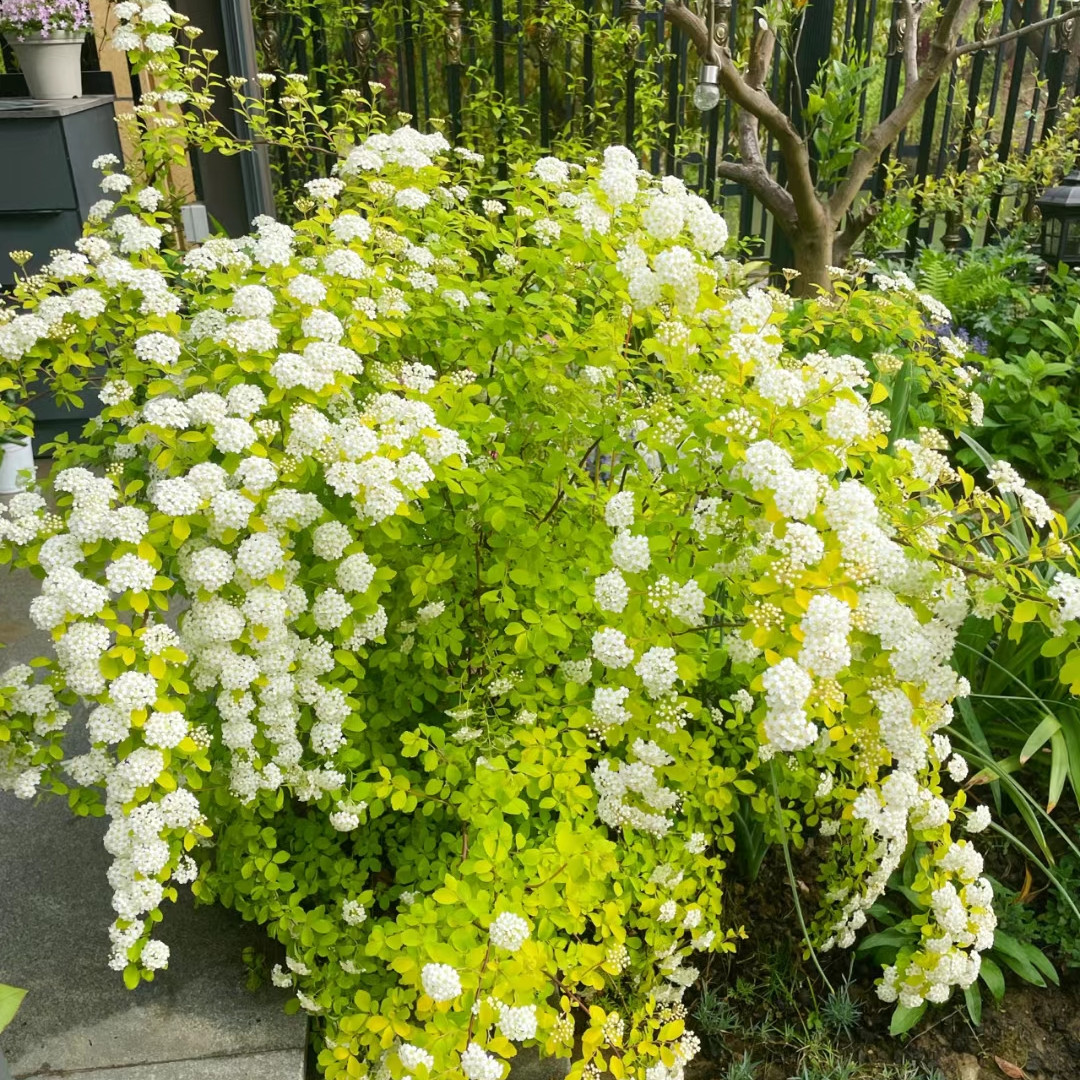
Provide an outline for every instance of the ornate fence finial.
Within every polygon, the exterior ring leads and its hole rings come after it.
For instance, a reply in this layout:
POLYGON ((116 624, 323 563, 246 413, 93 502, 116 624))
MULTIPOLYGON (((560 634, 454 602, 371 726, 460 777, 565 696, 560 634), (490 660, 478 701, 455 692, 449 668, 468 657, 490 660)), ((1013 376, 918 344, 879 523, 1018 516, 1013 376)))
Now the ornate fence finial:
POLYGON ((446 10, 446 18, 445 41, 447 56, 447 63, 453 65, 460 65, 463 42, 462 18, 464 11, 458 0, 449 0, 446 10))
POLYGON ((627 24, 628 36, 625 48, 627 66, 632 68, 635 64, 637 51, 641 36, 641 32, 637 17, 645 10, 644 4, 639 0, 625 0, 622 9, 622 17, 627 24))
POLYGON ((730 15, 732 7, 732 0, 714 0, 713 7, 714 18, 713 23, 713 40, 718 48, 723 49, 728 46, 730 15))
MULTIPOLYGON (((357 9, 357 18, 358 24, 352 35, 352 42, 355 50, 357 66, 365 83, 369 76, 374 50, 374 38, 372 26, 372 13, 370 5, 366 0, 362 0, 357 9)), ((367 86, 362 89, 367 93, 367 86)))
POLYGON ((259 4, 253 7, 253 18, 258 47, 262 54, 264 70, 275 72, 281 69, 281 36, 278 13, 265 5, 259 4))
POLYGON ((549 62, 554 48, 557 35, 555 27, 546 20, 547 10, 547 0, 537 0, 535 19, 532 35, 533 42, 543 63, 549 62))
POLYGON ((903 52, 906 23, 903 0, 894 0, 890 28, 890 34, 887 53, 890 56, 897 56, 903 52))
MULTIPOLYGON (((1070 48, 1076 22, 1076 17, 1072 17, 1055 24, 1055 44, 1058 52, 1067 52, 1070 48)), ((1060 6, 1062 15, 1074 13, 1078 0, 1061 0, 1060 6)))

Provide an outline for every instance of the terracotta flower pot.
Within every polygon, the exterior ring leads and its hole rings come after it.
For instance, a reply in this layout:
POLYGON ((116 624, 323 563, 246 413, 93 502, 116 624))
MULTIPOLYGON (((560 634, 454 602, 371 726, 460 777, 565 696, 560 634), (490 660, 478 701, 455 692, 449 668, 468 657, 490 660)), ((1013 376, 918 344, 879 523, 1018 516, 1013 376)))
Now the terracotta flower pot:
POLYGON ((26 33, 19 36, 9 32, 5 35, 16 56, 27 83, 30 96, 39 99, 68 99, 82 96, 81 50, 86 34, 85 30, 55 31, 46 36, 39 33, 26 33))

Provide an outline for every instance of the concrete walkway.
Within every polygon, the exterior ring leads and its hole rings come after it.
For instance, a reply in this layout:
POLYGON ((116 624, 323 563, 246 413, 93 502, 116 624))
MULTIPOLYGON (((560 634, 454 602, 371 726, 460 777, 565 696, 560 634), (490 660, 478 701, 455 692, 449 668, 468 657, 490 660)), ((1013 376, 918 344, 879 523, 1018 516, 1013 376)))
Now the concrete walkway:
MULTIPOLYGON (((307 1026, 303 1014, 288 1016, 281 1011, 288 994, 267 986, 252 994, 246 988, 242 949, 251 946, 259 954, 269 955, 269 940, 259 928, 247 926, 229 912, 215 907, 195 908, 184 886, 179 904, 164 906, 165 919, 157 935, 171 947, 170 968, 133 992, 126 991, 119 974, 107 968, 111 892, 105 874, 110 860, 102 845, 103 820, 72 817, 64 802, 51 799, 33 805, 0 793, 0 980, 29 990, 12 1024, 0 1036, 0 1046, 15 1079, 71 1077, 75 1080, 303 1080, 307 1026)), ((41 653, 43 641, 26 620, 27 604, 37 590, 31 576, 0 568, 0 641, 11 647, 0 650, 0 670, 41 653)))

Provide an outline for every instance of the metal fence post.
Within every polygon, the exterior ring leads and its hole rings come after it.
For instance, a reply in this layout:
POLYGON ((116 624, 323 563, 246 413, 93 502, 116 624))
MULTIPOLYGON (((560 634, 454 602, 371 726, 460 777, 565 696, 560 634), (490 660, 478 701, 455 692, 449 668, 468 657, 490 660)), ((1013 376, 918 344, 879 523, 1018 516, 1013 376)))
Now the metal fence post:
MULTIPOLYGON (((221 0, 221 12, 225 51, 230 74, 248 79, 248 92, 254 94, 258 85, 256 78, 258 68, 251 6, 248 0, 221 0)), ((238 155, 245 201, 249 219, 261 214, 274 215, 274 198, 266 146, 260 146, 250 153, 238 155)), ((251 131, 241 115, 234 118, 238 138, 250 138, 251 131)))

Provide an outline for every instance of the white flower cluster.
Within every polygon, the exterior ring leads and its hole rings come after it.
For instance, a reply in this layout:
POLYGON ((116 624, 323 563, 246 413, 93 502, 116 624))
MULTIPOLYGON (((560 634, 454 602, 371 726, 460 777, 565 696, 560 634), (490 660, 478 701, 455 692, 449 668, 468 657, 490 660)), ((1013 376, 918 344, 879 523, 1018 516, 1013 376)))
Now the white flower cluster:
POLYGON ((764 728, 769 744, 782 751, 796 751, 811 745, 817 737, 817 726, 808 718, 805 707, 813 686, 811 675, 793 659, 786 657, 767 669, 762 676, 762 684, 765 690, 767 710, 764 728))
POLYGON ((1059 603, 1058 615, 1062 622, 1080 620, 1080 577, 1064 572, 1058 573, 1048 591, 1048 596, 1059 603))
POLYGON ((665 814, 679 806, 679 797, 676 792, 663 786, 657 779, 655 770, 671 763, 673 759, 653 743, 647 743, 637 740, 631 751, 638 760, 632 763, 619 763, 614 769, 608 760, 602 759, 591 774, 599 796, 597 814, 604 823, 614 828, 628 827, 663 837, 667 834, 673 823, 665 814), (632 796, 637 796, 648 810, 627 800, 632 796))
POLYGON ((513 1042, 525 1042, 536 1037, 538 1024, 535 1004, 515 1007, 499 1003, 498 1031, 503 1037, 513 1042))
POLYGON ((503 912, 494 919, 489 929, 489 934, 492 945, 499 948, 515 954, 530 936, 530 930, 527 922, 519 915, 508 912, 503 912))
POLYGON ((485 1050, 475 1042, 470 1042, 467 1048, 461 1055, 461 1070, 467 1080, 501 1080, 503 1072, 503 1065, 501 1061, 485 1050))
POLYGON ((421 971, 421 981, 424 992, 436 1002, 450 1001, 458 997, 462 992, 462 986, 458 972, 448 965, 439 963, 427 963, 421 971))
POLYGON ((404 125, 390 133, 376 133, 370 136, 360 145, 351 151, 339 168, 339 175, 348 178, 364 173, 380 173, 389 165, 408 170, 419 170, 429 167, 450 150, 450 145, 443 135, 437 132, 426 134, 404 125))
POLYGON ((999 460, 994 462, 988 471, 991 480, 1003 494, 1016 496, 1026 515, 1039 527, 1047 525, 1053 518, 1053 512, 1044 498, 1028 486, 1012 465, 1007 462, 999 460))
POLYGON ((819 475, 814 470, 794 468, 790 453, 770 440, 762 440, 749 446, 739 471, 755 489, 771 492, 778 512, 784 517, 801 521, 810 516, 816 508, 818 501, 819 475))

